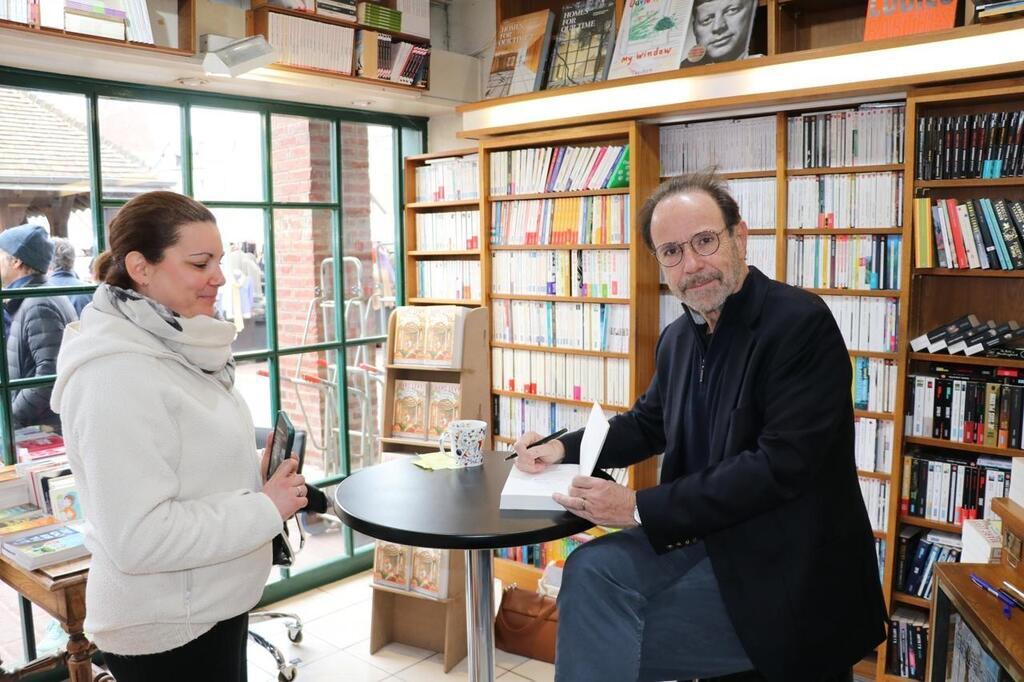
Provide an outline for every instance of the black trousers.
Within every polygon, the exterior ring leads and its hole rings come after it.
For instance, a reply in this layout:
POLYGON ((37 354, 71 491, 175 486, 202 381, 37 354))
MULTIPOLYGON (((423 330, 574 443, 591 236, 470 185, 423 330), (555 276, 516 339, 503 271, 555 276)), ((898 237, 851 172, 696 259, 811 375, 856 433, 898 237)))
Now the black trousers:
POLYGON ((218 623, 210 630, 198 638, 180 647, 155 654, 135 656, 124 656, 104 652, 104 659, 117 682, 175 682, 185 679, 195 681, 224 682, 247 682, 247 666, 246 655, 248 624, 248 612, 218 623))

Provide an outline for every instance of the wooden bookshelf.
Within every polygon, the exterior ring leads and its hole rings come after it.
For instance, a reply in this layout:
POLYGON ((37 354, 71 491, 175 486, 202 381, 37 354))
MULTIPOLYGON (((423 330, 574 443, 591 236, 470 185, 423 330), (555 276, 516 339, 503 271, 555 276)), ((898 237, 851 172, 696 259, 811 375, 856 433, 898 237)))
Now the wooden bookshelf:
POLYGON ((844 174, 872 173, 883 172, 901 172, 905 169, 903 164, 883 164, 879 165, 865 165, 841 167, 824 167, 791 169, 787 169, 787 175, 793 177, 844 174))
POLYGON ((581 190, 558 192, 526 193, 522 194, 491 195, 487 198, 491 202, 514 201, 533 199, 546 199, 580 197, 618 195, 623 195, 630 194, 629 189, 619 188, 612 188, 610 189, 581 190))
MULTIPOLYGON (((350 28, 354 30, 367 30, 390 35, 395 40, 430 47, 430 39, 422 37, 378 28, 325 15, 266 4, 263 0, 254 0, 252 9, 246 12, 246 36, 262 35, 269 40, 269 15, 274 14, 295 17, 306 21, 350 28)), ((351 75, 339 71, 274 63, 271 68, 287 71, 327 77, 342 80, 413 92, 423 92, 429 88, 429 56, 426 76, 419 85, 410 85, 387 80, 356 75, 354 44, 353 40, 353 61, 351 75)))
POLYGON ((912 360, 941 363, 947 365, 967 365, 991 367, 1003 367, 1024 369, 1024 360, 1020 360, 974 356, 967 356, 943 354, 915 353, 911 352, 908 357, 912 360))
MULTIPOLYGON (((629 353, 617 353, 602 351, 595 351, 579 349, 564 348, 549 346, 544 346, 544 352, 557 353, 598 357, 622 359, 629 359, 629 353)), ((492 342, 492 348, 504 348, 516 350, 538 350, 537 346, 499 342, 492 342)))
POLYGON ((38 35, 58 37, 70 40, 110 46, 124 47, 132 49, 177 56, 192 56, 197 52, 196 27, 196 0, 177 0, 177 35, 177 46, 141 43, 72 32, 65 30, 33 24, 28 24, 5 20, 0 20, 0 28, 38 35))
POLYGON ((903 231, 903 227, 895 227, 893 228, 825 228, 821 229, 813 228, 788 228, 784 231, 788 236, 813 235, 845 236, 854 235, 902 235, 903 231))
POLYGON ((901 515, 899 518, 900 523, 917 527, 943 531, 956 534, 960 533, 962 529, 961 525, 952 524, 909 515, 901 515))
POLYGON ((479 261, 480 279, 478 286, 482 294, 488 278, 486 273, 490 260, 487 241, 488 230, 478 221, 478 247, 473 249, 429 250, 420 248, 417 238, 417 218, 421 215, 453 211, 476 211, 479 217, 480 198, 442 201, 417 201, 416 169, 426 166, 429 161, 442 158, 470 156, 477 153, 475 146, 442 152, 407 156, 403 161, 404 193, 403 209, 405 293, 407 301, 414 304, 440 304, 451 303, 468 306, 479 306, 483 301, 479 299, 451 301, 422 297, 418 287, 417 264, 427 261, 479 261))
POLYGON ((1013 449, 987 446, 969 443, 964 443, 953 441, 940 439, 909 436, 904 439, 906 443, 917 445, 928 446, 938 448, 951 449, 975 454, 994 455, 1005 457, 1024 457, 1024 449, 1013 449))

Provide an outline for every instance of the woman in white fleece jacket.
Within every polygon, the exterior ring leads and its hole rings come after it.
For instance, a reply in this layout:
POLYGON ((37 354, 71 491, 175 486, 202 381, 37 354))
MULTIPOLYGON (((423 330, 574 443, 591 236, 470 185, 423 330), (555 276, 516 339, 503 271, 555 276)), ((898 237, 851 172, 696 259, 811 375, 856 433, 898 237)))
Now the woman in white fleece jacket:
POLYGON ((59 356, 52 406, 61 416, 70 464, 81 492, 87 524, 84 535, 92 556, 86 596, 86 629, 102 652, 118 682, 179 680, 187 669, 202 670, 201 679, 233 682, 246 680, 247 612, 258 602, 271 567, 271 542, 285 520, 306 504, 305 484, 290 459, 265 483, 254 447, 254 429, 248 407, 233 386, 234 364, 231 354, 234 325, 213 318, 217 290, 225 281, 219 265, 223 252, 214 217, 201 203, 171 192, 151 192, 126 203, 109 227, 110 249, 98 258, 95 268, 100 285, 79 323, 67 328, 59 356))

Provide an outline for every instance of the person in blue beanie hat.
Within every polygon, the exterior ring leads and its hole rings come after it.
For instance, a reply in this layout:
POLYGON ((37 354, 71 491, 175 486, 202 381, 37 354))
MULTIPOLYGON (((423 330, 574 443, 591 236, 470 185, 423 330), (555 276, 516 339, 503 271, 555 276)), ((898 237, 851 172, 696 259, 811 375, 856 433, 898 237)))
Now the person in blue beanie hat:
MULTIPOLYGON (((79 318, 66 296, 51 296, 8 300, 4 304, 4 324, 7 337, 7 362, 10 379, 17 379, 56 374, 57 357, 65 326, 79 318)), ((54 247, 45 229, 39 225, 26 224, 0 231, 0 282, 5 290, 47 285, 46 275, 53 257, 54 247)), ((31 425, 50 426, 60 433, 60 419, 48 406, 52 388, 45 386, 14 391, 12 395, 12 422, 15 429, 31 425)))

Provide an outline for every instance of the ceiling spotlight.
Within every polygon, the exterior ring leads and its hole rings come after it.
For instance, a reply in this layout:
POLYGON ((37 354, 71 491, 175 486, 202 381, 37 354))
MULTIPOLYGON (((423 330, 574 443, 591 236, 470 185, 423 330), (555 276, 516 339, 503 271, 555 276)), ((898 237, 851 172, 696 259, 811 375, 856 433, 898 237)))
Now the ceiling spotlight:
MULTIPOLYGON (((212 75, 225 75, 233 77, 237 76, 275 61, 276 55, 272 47, 261 34, 239 40, 235 40, 227 44, 207 51, 203 60, 203 67, 206 73, 212 75)), ((207 41, 207 48, 213 48, 213 41, 207 41)))

